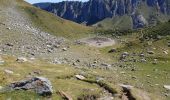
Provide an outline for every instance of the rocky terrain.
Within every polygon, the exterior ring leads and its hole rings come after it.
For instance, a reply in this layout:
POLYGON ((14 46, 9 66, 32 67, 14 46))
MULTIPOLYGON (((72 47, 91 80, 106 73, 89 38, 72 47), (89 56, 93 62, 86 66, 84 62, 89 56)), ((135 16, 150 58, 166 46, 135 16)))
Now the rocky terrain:
MULTIPOLYGON (((139 28, 144 27, 150 25, 154 25, 160 22, 165 21, 165 18, 169 19, 170 9, 169 11, 170 7, 169 8, 170 1, 168 0, 120 0, 90 0, 87 2, 69 1, 65 1, 58 3, 40 3, 34 4, 35 6, 45 10, 53 13, 56 15, 61 17, 75 22, 84 24, 88 25, 92 25, 97 23, 107 18, 111 18, 115 19, 116 16, 122 17, 123 16, 127 16, 129 21, 125 20, 121 21, 122 20, 123 19, 119 18, 118 19, 110 22, 112 22, 112 26, 116 26, 116 28, 122 27, 121 25, 124 25, 121 23, 126 23, 131 24, 129 25, 133 27, 127 27, 130 28, 139 28), (116 23, 120 23, 119 24, 119 25, 114 24, 116 23), (164 19, 161 18, 163 17, 164 19)), ((105 26, 105 24, 101 23, 100 22, 99 26, 105 26)))
POLYGON ((170 32, 169 34, 170 21, 168 22, 162 23, 157 26, 128 32, 120 35, 121 32, 98 30, 93 31, 93 27, 88 27, 77 24, 57 17, 47 12, 34 7, 22 0, 2 0, 0 3, 0 75, 0 99, 3 100, 56 100, 170 100, 170 75, 169 71, 170 57, 170 32), (45 22, 44 17, 49 20, 45 22))

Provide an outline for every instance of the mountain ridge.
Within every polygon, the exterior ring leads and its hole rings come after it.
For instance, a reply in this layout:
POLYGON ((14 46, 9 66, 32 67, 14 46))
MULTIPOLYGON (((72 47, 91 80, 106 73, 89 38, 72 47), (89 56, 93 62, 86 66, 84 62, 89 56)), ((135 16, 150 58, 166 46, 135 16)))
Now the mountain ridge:
POLYGON ((168 16, 167 19, 169 19, 170 9, 170 5, 169 7, 170 1, 168 0, 157 0, 153 1, 147 0, 90 0, 86 2, 72 1, 65 1, 58 3, 54 3, 48 4, 48 7, 41 7, 47 3, 42 3, 34 4, 34 6, 38 7, 44 10, 54 13, 54 14, 63 18, 66 19, 79 23, 82 23, 88 25, 93 25, 107 18, 113 18, 117 16, 128 16, 132 19, 133 27, 131 28, 140 28, 148 25, 149 24, 150 25, 149 21, 150 21, 149 17, 155 17, 156 23, 160 20, 161 20, 160 16, 168 16))

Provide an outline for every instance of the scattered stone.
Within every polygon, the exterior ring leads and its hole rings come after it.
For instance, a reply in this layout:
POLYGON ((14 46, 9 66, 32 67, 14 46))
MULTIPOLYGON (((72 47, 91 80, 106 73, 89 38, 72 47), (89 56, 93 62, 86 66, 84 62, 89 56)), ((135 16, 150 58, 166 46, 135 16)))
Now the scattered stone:
POLYGON ((131 71, 136 71, 136 69, 134 68, 132 68, 131 71))
POLYGON ((154 51, 147 51, 148 54, 154 54, 154 51))
POLYGON ((0 57, 0 65, 3 65, 5 61, 3 61, 0 57))
POLYGON ((150 75, 147 75, 147 77, 150 77, 150 75))
POLYGON ((26 58, 22 57, 18 57, 16 61, 19 62, 27 62, 28 60, 26 58))
POLYGON ((122 86, 120 87, 125 88, 129 90, 133 88, 133 86, 129 85, 119 84, 119 86, 122 86))
POLYGON ((119 72, 122 74, 126 74, 126 72, 119 72))
POLYGON ((158 63, 156 58, 155 60, 154 58, 153 64, 157 64, 158 63))
POLYGON ((48 52, 51 53, 54 51, 51 49, 47 49, 48 52))
POLYGON ((25 80, 23 80, 18 82, 12 83, 9 85, 9 88, 12 90, 33 90, 38 94, 44 96, 51 96, 53 92, 52 86, 50 81, 46 78, 42 77, 35 77, 25 80))
POLYGON ((12 28, 8 27, 5 29, 12 30, 10 29, 12 28))
POLYGON ((62 91, 57 92, 61 95, 64 100, 73 100, 73 98, 69 95, 62 91))
POLYGON ((144 62, 148 61, 147 60, 143 58, 139 61, 144 62))
POLYGON ((75 62, 73 62, 73 66, 77 66, 79 65, 75 62))
POLYGON ((55 48, 60 48, 60 45, 54 45, 55 48))
POLYGON ((142 57, 145 57, 144 53, 142 53, 138 56, 142 57))
POLYGON ((95 64, 97 64, 97 61, 92 62, 95 64))
POLYGON ((96 80, 97 82, 102 81, 105 79, 101 77, 96 77, 96 80))
POLYGON ((170 40, 168 43, 168 47, 170 47, 170 40))
POLYGON ((52 62, 55 64, 62 64, 62 62, 57 59, 56 59, 52 62))
POLYGON ((112 49, 107 52, 109 53, 113 53, 117 51, 115 50, 117 49, 113 48, 112 49))
POLYGON ((76 62, 81 62, 80 59, 77 59, 76 62))
POLYGON ((169 98, 170 94, 166 93, 164 93, 167 98, 168 96, 169 98))
POLYGON ((35 60, 35 58, 33 57, 31 57, 30 60, 35 60))
POLYGON ((15 46, 11 43, 7 43, 6 45, 10 47, 11 47, 15 46))
POLYGON ((120 59, 120 60, 124 60, 128 55, 129 57, 129 53, 127 52, 125 52, 121 54, 120 59))
POLYGON ((164 54, 168 55, 168 51, 163 51, 164 54))
POLYGON ((75 75, 76 78, 80 80, 84 80, 86 78, 84 76, 80 75, 75 75))
POLYGON ((4 69, 5 73, 9 74, 13 74, 14 72, 10 70, 6 70, 8 69, 5 70, 4 69))
POLYGON ((66 51, 67 51, 67 48, 64 48, 61 50, 66 51))
POLYGON ((34 74, 39 75, 41 74, 41 71, 33 71, 34 74))
POLYGON ((111 67, 111 65, 106 63, 102 63, 101 66, 110 67, 111 67))
POLYGON ((125 52, 121 54, 124 55, 129 56, 129 53, 128 52, 125 52))
POLYGON ((137 79, 137 77, 136 76, 132 76, 132 79, 137 79))
MULTIPOLYGON (((0 25, 5 25, 5 23, 0 22, 0 25)), ((1 10, 0 9, 0 11, 1 11, 1 10)))
POLYGON ((0 90, 4 89, 2 88, 4 87, 0 86, 0 90))
POLYGON ((168 90, 170 90, 170 85, 164 85, 164 88, 168 90))

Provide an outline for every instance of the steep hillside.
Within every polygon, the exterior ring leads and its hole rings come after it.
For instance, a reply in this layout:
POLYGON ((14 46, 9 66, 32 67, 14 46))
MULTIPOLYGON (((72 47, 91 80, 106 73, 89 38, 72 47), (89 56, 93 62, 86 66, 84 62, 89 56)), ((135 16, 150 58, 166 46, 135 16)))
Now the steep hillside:
POLYGON ((131 26, 128 28, 139 28, 144 27, 150 25, 155 25, 161 21, 161 22, 168 21, 166 20, 170 18, 169 16, 170 12, 170 5, 169 7, 170 1, 168 0, 158 0, 154 1, 146 0, 89 0, 88 2, 66 1, 58 3, 52 3, 47 5, 46 3, 42 3, 34 4, 36 6, 53 13, 56 15, 69 20, 76 21, 74 22, 90 25, 96 24, 97 22, 105 28, 108 22, 109 26, 110 24, 109 28, 113 28, 116 26, 118 28, 127 23, 131 26), (123 16, 128 16, 127 21, 126 23, 125 22, 121 21, 123 16), (118 25, 112 24, 110 23, 119 23, 118 25), (106 18, 111 18, 109 19, 103 20, 106 18), (120 16, 120 19, 116 18, 120 16), (105 21, 108 20, 110 21, 105 21))

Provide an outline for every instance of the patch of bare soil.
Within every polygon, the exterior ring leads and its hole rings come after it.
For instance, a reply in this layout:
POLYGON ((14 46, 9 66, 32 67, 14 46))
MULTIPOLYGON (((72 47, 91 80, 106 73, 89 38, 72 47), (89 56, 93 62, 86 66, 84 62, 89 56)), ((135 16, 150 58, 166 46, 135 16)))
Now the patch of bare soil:
POLYGON ((84 38, 80 40, 80 42, 84 43, 90 46, 99 47, 99 48, 104 47, 111 46, 116 44, 115 40, 111 39, 112 38, 102 37, 93 37, 91 38, 84 38))

